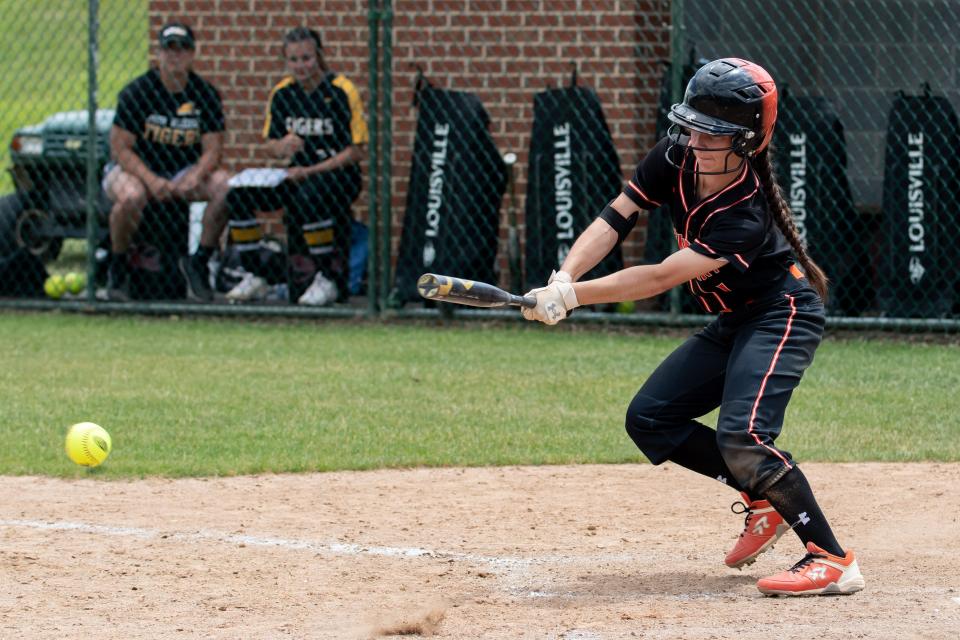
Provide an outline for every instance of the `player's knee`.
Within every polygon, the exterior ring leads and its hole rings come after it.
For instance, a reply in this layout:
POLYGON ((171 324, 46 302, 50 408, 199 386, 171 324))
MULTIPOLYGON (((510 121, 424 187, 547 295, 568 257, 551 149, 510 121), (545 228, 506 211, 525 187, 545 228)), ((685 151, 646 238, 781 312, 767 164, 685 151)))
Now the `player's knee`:
POLYGON ((755 479, 755 443, 745 431, 718 429, 717 434, 717 442, 718 448, 725 463, 740 486, 748 491, 752 490, 755 479))
POLYGON ((716 436, 718 448, 725 461, 729 459, 736 459, 738 453, 743 450, 744 446, 742 439, 742 435, 738 432, 729 431, 718 428, 716 436))
POLYGON ((638 394, 632 401, 627 411, 625 423, 626 431, 633 441, 639 446, 641 441, 645 439, 649 434, 658 430, 659 426, 658 416, 662 407, 662 403, 648 396, 638 394))
POLYGON ((131 176, 127 176, 124 180, 118 181, 113 191, 115 196, 114 201, 116 205, 125 211, 138 211, 143 209, 147 202, 147 190, 140 180, 131 176))
POLYGON ((228 182, 229 180, 229 175, 226 171, 218 170, 210 175, 207 186, 211 200, 225 197, 230 189, 228 182))
POLYGON ((666 461, 669 452, 672 448, 670 435, 671 427, 675 427, 676 423, 664 415, 665 402, 649 396, 638 394, 631 403, 627 412, 625 424, 626 430, 631 439, 642 453, 649 459, 652 464, 661 464, 666 461))
POLYGON ((118 196, 111 210, 111 216, 120 216, 127 219, 139 219, 143 210, 147 204, 147 197, 145 193, 129 192, 118 196))

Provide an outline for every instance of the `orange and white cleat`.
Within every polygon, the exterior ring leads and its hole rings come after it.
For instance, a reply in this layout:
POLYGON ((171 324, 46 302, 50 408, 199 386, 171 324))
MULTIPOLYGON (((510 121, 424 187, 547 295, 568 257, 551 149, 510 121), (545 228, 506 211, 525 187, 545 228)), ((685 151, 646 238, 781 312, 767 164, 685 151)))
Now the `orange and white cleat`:
POLYGON ((743 502, 736 502, 730 507, 733 512, 739 514, 746 514, 744 530, 740 535, 734 547, 727 555, 724 563, 731 568, 739 568, 753 563, 759 555, 771 548, 777 541, 790 527, 767 500, 751 501, 746 494, 742 492, 743 502), (734 508, 739 505, 743 510, 739 511, 734 508))
POLYGON ((806 556, 789 570, 760 580, 757 584, 758 589, 766 595, 802 596, 819 595, 845 595, 854 593, 863 589, 865 582, 852 551, 848 551, 844 557, 832 555, 816 546, 813 542, 808 542, 806 556))

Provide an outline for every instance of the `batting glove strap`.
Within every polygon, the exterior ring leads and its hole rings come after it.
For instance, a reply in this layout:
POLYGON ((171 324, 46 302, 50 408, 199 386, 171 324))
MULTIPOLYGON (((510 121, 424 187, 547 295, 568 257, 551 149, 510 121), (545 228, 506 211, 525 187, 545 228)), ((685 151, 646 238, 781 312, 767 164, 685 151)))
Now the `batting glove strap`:
POLYGON ((557 282, 570 284, 573 282, 572 277, 568 272, 560 270, 561 271, 553 270, 549 279, 548 280, 548 285, 557 282))
POLYGON ((548 288, 555 287, 560 294, 565 308, 568 312, 571 311, 580 305, 573 287, 572 284, 557 281, 548 286, 548 288))

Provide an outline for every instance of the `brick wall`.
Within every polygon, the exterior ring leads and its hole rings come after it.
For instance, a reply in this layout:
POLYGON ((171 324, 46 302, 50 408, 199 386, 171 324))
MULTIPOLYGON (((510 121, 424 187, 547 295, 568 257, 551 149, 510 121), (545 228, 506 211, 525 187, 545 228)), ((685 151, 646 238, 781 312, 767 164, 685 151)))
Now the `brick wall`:
MULTIPOLYGON (((670 0, 395 0, 393 46, 393 247, 395 252, 403 213, 416 118, 411 102, 417 64, 437 87, 471 91, 479 97, 491 116, 491 131, 500 152, 517 152, 521 219, 534 94, 547 87, 569 84, 572 61, 577 63, 580 84, 592 86, 598 92, 626 177, 652 141, 660 77, 659 61, 669 56, 670 0)), ((279 42, 285 30, 305 23, 321 32, 328 65, 352 79, 368 103, 368 2, 360 0, 150 0, 151 35, 168 19, 182 19, 193 26, 199 43, 196 70, 216 84, 224 97, 228 130, 226 156, 231 170, 266 163, 258 143, 264 108, 270 89, 284 75, 279 42)), ((642 248, 643 234, 635 232, 626 252, 628 262, 635 262, 642 248)), ((357 202, 357 217, 366 219, 366 190, 357 202)))

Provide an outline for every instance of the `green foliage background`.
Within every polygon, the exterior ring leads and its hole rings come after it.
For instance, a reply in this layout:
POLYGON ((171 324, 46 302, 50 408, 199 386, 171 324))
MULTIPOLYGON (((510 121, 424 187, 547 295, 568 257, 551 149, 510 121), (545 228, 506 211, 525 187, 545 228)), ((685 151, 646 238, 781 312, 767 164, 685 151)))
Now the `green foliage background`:
MULTIPOLYGON (((4 166, 9 166, 8 146, 15 130, 24 125, 37 124, 56 112, 87 109, 88 65, 88 3, 75 0, 0 0, 0 14, 5 17, 0 23, 0 58, 4 63, 4 72, 0 77, 0 142, 4 151, 4 166)), ((134 77, 147 69, 149 39, 147 0, 99 0, 99 47, 98 102, 101 108, 115 106, 119 90, 134 77)), ((13 184, 5 173, 0 181, 0 192, 13 191, 13 184)))

